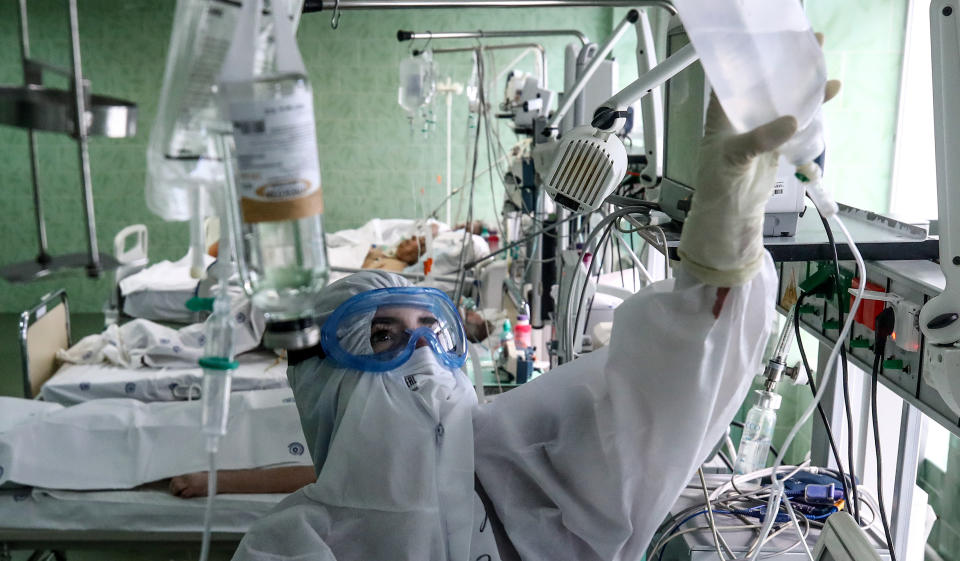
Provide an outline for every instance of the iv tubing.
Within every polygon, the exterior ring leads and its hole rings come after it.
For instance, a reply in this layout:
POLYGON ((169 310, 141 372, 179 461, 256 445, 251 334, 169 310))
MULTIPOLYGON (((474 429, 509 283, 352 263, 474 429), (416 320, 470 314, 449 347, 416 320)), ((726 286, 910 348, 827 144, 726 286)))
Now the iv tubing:
POLYGON ((204 355, 199 362, 204 371, 203 402, 201 416, 201 429, 207 436, 207 450, 209 458, 207 503, 205 509, 200 561, 206 561, 209 555, 213 508, 217 484, 217 476, 215 460, 220 438, 226 431, 232 372, 238 366, 234 360, 232 334, 229 328, 230 316, 229 278, 232 272, 231 259, 236 258, 239 266, 240 257, 237 249, 235 236, 239 225, 235 220, 230 208, 235 208, 231 186, 232 178, 225 138, 221 135, 216 135, 227 175, 227 187, 219 192, 220 211, 226 221, 226 227, 222 229, 222 243, 215 269, 219 283, 213 313, 207 320, 205 331, 207 338, 204 355), (217 426, 208 426, 212 418, 217 426))
POLYGON ((446 172, 445 178, 446 188, 446 220, 447 224, 452 224, 452 127, 452 101, 453 91, 445 91, 446 99, 446 172))
POLYGON ((789 516, 801 539, 799 540, 802 545, 809 560, 814 561, 814 559, 801 529, 794 510, 789 499, 785 496, 781 496, 781 499, 787 510, 789 516))
MULTIPOLYGON (((777 458, 774 466, 775 470, 780 467, 789 446, 803 425, 810 417, 818 404, 822 399, 831 377, 835 372, 834 366, 841 346, 848 336, 855 318, 856 311, 859 307, 866 287, 866 283, 861 283, 843 327, 837 338, 837 342, 832 349, 824 369, 817 394, 787 436, 781 448, 781 453, 777 458)), ((782 480, 774 478, 773 488, 768 505, 768 514, 761 535, 760 544, 766 540, 775 521, 775 513, 779 505, 780 497, 784 490, 782 480)), ((857 264, 858 273, 862 278, 866 278, 866 269, 862 256, 857 248, 849 231, 837 215, 832 215, 833 220, 844 235, 857 264)), ((750 557, 750 561, 756 561, 763 547, 761 547, 750 557)))
POLYGON ((213 502, 213 498, 216 494, 217 490, 217 475, 215 461, 216 453, 210 451, 208 461, 208 478, 207 493, 208 495, 205 507, 203 533, 200 557, 200 561, 206 561, 209 555, 212 520, 213 502))
POLYGON ((634 264, 638 269, 648 284, 652 284, 655 282, 643 263, 626 241, 621 233, 618 232, 615 238, 621 245, 631 259, 634 264))

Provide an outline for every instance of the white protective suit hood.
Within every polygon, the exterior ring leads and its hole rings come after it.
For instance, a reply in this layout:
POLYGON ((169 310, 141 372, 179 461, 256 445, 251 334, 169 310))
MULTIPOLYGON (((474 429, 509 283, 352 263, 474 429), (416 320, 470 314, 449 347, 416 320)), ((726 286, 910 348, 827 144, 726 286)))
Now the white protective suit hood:
MULTIPOLYGON (((467 559, 470 555, 475 512, 472 411, 477 399, 469 379, 459 370, 453 371, 442 365, 428 347, 418 348, 404 365, 386 373, 373 373, 341 368, 332 359, 310 358, 287 370, 306 438, 318 475, 318 480, 281 502, 274 514, 256 523, 241 543, 236 559, 255 559, 273 555, 319 559, 467 559)), ((360 272, 330 285, 321 296, 318 308, 321 322, 350 296, 374 289, 409 285, 402 277, 379 271, 360 272)), ((369 345, 369 331, 352 339, 356 345, 369 345)))

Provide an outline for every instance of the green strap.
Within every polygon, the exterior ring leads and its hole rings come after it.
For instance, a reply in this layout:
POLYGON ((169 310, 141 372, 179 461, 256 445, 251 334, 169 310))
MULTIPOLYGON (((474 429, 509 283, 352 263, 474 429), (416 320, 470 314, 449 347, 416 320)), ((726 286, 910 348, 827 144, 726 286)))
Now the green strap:
POLYGON ((193 312, 213 311, 214 298, 191 297, 186 303, 187 309, 193 312))
POLYGON ((221 371, 234 370, 238 368, 239 364, 237 361, 222 357, 203 357, 198 360, 201 367, 205 369, 217 370, 221 371))

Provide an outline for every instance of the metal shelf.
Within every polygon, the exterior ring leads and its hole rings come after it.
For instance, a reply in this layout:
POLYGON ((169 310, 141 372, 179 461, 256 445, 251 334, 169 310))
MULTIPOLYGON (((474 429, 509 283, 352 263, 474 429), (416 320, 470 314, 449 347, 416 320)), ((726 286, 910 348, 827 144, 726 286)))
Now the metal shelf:
MULTIPOLYGON (((75 99, 72 91, 45 88, 41 86, 0 86, 0 124, 32 130, 64 133, 73 136, 77 135, 75 99)), ((87 124, 86 135, 91 136, 102 136, 110 138, 125 138, 134 136, 136 132, 137 106, 131 102, 99 95, 91 95, 86 106, 87 124)))
MULTIPOLYGON (((840 204, 840 214, 851 233, 864 259, 871 261, 933 260, 939 258, 939 240, 928 235, 925 229, 886 217, 840 204)), ((833 254, 819 216, 813 208, 809 207, 798 222, 797 234, 792 237, 764 237, 764 245, 776 262, 814 261, 831 260, 833 254)), ((681 227, 679 223, 674 222, 663 226, 671 259, 679 259, 676 250, 679 244, 681 227)), ((852 255, 839 232, 835 232, 839 260, 852 260, 852 255)))

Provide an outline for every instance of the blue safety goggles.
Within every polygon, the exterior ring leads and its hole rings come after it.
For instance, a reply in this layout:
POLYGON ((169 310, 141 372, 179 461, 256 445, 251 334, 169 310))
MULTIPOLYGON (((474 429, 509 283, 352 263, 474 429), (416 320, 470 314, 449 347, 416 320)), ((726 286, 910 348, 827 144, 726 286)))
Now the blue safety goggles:
POLYGON ((405 363, 418 347, 428 346, 441 363, 450 368, 461 368, 466 359, 467 343, 464 329, 454 304, 446 294, 436 288, 400 287, 378 289, 355 295, 336 308, 325 322, 321 331, 321 344, 326 355, 341 366, 368 372, 384 372, 397 368, 405 363))

